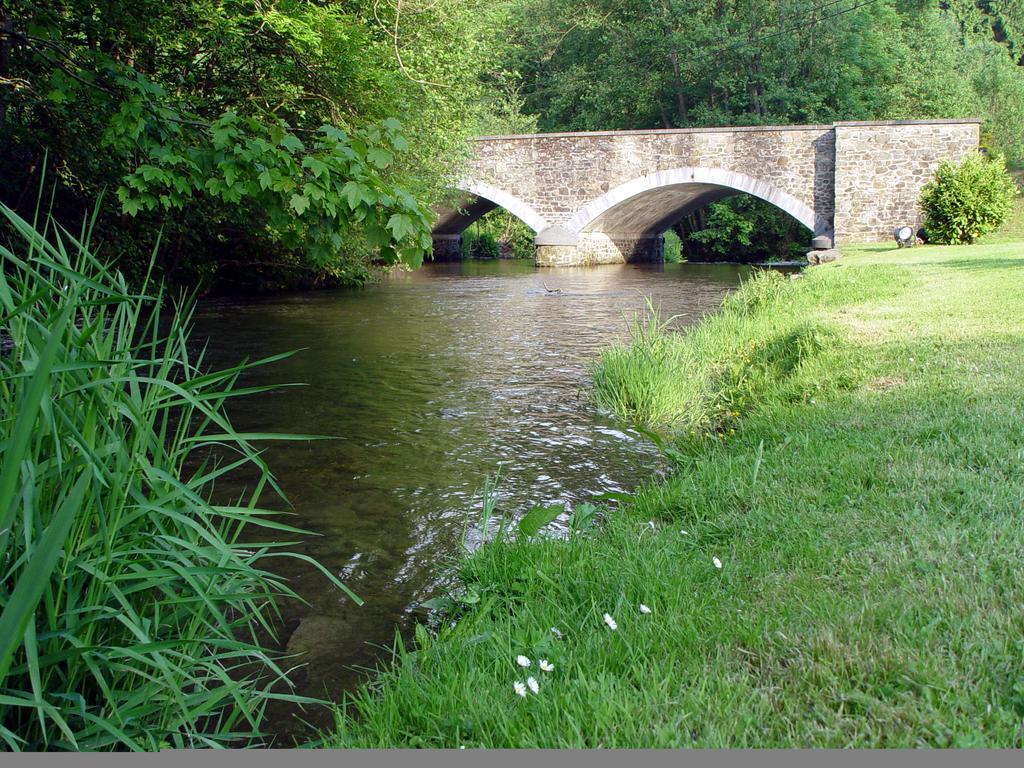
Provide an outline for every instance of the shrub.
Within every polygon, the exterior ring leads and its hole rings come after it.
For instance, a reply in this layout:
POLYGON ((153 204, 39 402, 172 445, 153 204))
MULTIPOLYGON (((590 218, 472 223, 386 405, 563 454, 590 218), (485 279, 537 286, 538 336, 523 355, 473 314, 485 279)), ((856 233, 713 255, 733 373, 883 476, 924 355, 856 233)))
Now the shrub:
POLYGON ((676 225, 675 230, 681 237, 684 258, 696 262, 717 261, 749 262, 799 258, 805 254, 810 237, 809 231, 795 219, 772 204, 751 195, 743 194, 714 202, 690 214, 676 225))
POLYGON ((532 259, 534 255, 534 232, 529 226, 512 214, 501 208, 495 208, 484 215, 463 232, 463 258, 482 259, 491 259, 500 257, 518 259, 532 259))
POLYGON ((972 243, 980 237, 998 228, 1011 212, 1018 189, 1006 169, 1005 160, 1001 155, 986 157, 980 154, 972 154, 959 164, 944 162, 936 171, 934 179, 923 188, 919 204, 925 216, 925 227, 929 240, 937 243, 954 245, 972 243))
POLYGON ((524 259, 534 259, 535 250, 533 230, 518 218, 500 208, 490 212, 485 218, 494 218, 494 227, 492 232, 509 258, 524 259))
MULTIPOLYGON (((275 599, 295 596, 283 577, 272 574, 269 558, 285 555, 277 535, 294 539, 299 531, 275 521, 259 504, 263 490, 277 488, 251 436, 236 434, 223 409, 245 367, 206 372, 188 339, 188 306, 166 311, 160 291, 137 293, 88 250, 88 238, 43 234, 0 204, 0 217, 15 243, 0 249, 0 487, 0 744, 9 749, 146 750, 246 744, 257 738, 265 705, 274 698, 290 699, 287 675, 259 640, 274 635, 275 599), (214 480, 237 470, 252 480, 247 493, 224 505, 212 500, 214 480)), ((287 554, 315 565, 306 555, 287 554)))
POLYGON ((678 263, 684 261, 682 250, 682 242, 675 230, 669 229, 664 234, 664 261, 667 263, 678 263))
POLYGON ((468 259, 496 259, 500 257, 500 244, 494 236, 487 232, 474 232, 470 230, 465 230, 462 236, 462 257, 468 259))

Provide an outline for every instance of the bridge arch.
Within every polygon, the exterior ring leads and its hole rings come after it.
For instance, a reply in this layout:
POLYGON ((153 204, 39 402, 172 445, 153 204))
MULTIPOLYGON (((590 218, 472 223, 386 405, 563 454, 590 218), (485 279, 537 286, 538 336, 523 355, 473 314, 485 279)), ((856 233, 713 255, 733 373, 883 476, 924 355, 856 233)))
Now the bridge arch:
POLYGON ((452 187, 456 190, 471 195, 474 199, 473 203, 465 208, 465 213, 458 210, 447 210, 442 212, 433 230, 434 236, 457 236, 474 221, 495 207, 501 207, 520 219, 536 233, 541 232, 549 226, 548 221, 532 207, 516 196, 490 184, 467 178, 461 180, 452 187))
POLYGON ((739 193, 746 193, 767 201, 792 216, 816 235, 832 236, 832 223, 815 213, 812 208, 791 194, 768 183, 738 172, 708 167, 679 167, 639 177, 617 186, 578 209, 565 225, 565 229, 577 236, 592 232, 654 236, 663 232, 687 214, 712 202, 739 193))

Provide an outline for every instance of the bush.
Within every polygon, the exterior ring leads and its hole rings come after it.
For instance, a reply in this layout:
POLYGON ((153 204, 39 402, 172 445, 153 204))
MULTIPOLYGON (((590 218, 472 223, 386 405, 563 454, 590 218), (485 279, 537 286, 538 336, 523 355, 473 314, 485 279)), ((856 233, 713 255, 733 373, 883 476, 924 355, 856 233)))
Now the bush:
POLYGON ((463 242, 462 257, 468 259, 488 259, 499 258, 530 259, 534 258, 534 232, 529 226, 512 214, 501 208, 495 208, 485 214, 462 233, 463 242))
POLYGON ((500 257, 500 244, 494 236, 487 232, 474 232, 466 229, 462 236, 462 255, 464 259, 496 259, 500 257))
POLYGON ((750 195, 737 195, 711 204, 690 214, 677 224, 675 228, 682 241, 683 258, 697 262, 729 261, 745 263, 804 257, 811 233, 795 219, 772 204, 750 195))
POLYGON ((484 223, 488 226, 488 230, 498 242, 503 255, 508 258, 525 259, 533 259, 535 254, 534 233, 532 229, 517 217, 501 208, 497 208, 484 216, 478 223, 484 223))
POLYGON ((972 154, 959 164, 944 162, 936 172, 934 179, 926 185, 922 191, 919 204, 925 216, 925 228, 930 241, 950 245, 972 243, 980 237, 998 228, 1011 212, 1018 189, 1006 169, 1005 159, 1001 156, 986 157, 980 154, 972 154))
POLYGON ((667 263, 679 263, 684 261, 682 250, 682 242, 678 235, 675 231, 670 229, 664 233, 664 261, 667 263))

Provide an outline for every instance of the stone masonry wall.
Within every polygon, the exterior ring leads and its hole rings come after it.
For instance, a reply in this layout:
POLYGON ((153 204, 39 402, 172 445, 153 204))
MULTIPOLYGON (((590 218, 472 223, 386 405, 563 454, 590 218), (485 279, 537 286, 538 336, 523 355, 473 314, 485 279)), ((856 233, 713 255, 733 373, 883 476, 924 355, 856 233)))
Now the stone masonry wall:
POLYGON ((907 224, 917 228, 923 223, 917 203, 920 192, 943 160, 959 161, 978 148, 980 127, 976 122, 909 123, 840 123, 836 125, 835 216, 835 240, 837 244, 889 240, 896 226, 907 224))
POLYGON ((658 263, 664 260, 664 239, 661 235, 654 237, 631 237, 609 236, 603 233, 591 232, 582 234, 576 246, 537 246, 536 261, 539 266, 587 266, 603 264, 642 263, 658 263))
POLYGON ((770 184, 796 197, 826 219, 831 218, 834 195, 834 135, 831 125, 769 128, 696 129, 657 131, 572 133, 513 137, 486 137, 476 141, 475 157, 467 176, 511 193, 553 224, 566 222, 575 211, 616 186, 653 172, 690 166, 735 171, 770 184))
POLYGON ((433 259, 436 261, 458 261, 462 259, 461 235, 440 235, 436 234, 432 236, 433 250, 433 259))
MULTIPOLYGON (((698 195, 743 188, 773 200, 780 199, 806 223, 814 219, 815 234, 833 235, 836 244, 888 240, 897 224, 921 225, 917 202, 921 190, 944 159, 958 161, 978 147, 979 125, 975 120, 838 123, 831 125, 571 133, 478 138, 473 159, 463 175, 467 186, 480 198, 504 206, 546 233, 538 242, 537 263, 549 265, 590 264, 661 259, 663 250, 651 227, 678 213, 681 198, 674 190, 691 189, 698 195), (702 181, 686 181, 697 177, 676 174, 682 168, 705 169, 702 181), (611 190, 636 181, 649 185, 641 195, 631 186, 603 198, 611 190), (594 211, 620 211, 614 220, 594 211)), ((435 235, 435 251, 445 257, 456 258, 459 237, 450 226, 435 235)))

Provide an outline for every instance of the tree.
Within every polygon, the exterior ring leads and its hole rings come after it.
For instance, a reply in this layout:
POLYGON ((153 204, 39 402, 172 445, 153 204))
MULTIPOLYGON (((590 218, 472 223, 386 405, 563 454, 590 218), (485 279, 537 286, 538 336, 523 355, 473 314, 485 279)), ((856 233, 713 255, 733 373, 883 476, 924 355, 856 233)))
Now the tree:
MULTIPOLYGON (((226 0, 137 1, 59 0, 41 5, 29 0, 0 0, 0 111, 3 115, 0 168, 13 191, 36 187, 44 155, 62 183, 55 205, 65 221, 85 212, 104 189, 114 190, 123 215, 108 215, 121 251, 132 241, 143 241, 147 252, 159 227, 165 231, 165 267, 188 278, 228 261, 224 251, 231 250, 242 270, 255 261, 273 262, 357 280, 368 258, 417 264, 429 244, 429 208, 464 140, 484 118, 482 73, 488 69, 489 12, 482 1, 347 2, 326 4, 302 0, 269 3, 226 0)), ((23 209, 34 202, 32 196, 11 191, 6 201, 23 209)))

